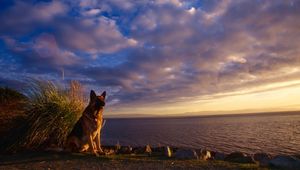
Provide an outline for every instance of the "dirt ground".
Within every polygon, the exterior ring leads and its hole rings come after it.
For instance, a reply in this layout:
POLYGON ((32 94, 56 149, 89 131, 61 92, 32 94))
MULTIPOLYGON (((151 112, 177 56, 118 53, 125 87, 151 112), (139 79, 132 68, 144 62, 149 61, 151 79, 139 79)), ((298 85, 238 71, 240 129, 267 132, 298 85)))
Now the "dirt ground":
POLYGON ((210 161, 188 160, 178 160, 154 157, 149 157, 145 155, 122 155, 104 156, 96 157, 92 155, 86 154, 55 153, 50 153, 40 152, 38 153, 32 152, 30 153, 21 153, 9 155, 0 155, 0 170, 30 169, 44 169, 48 170, 53 169, 70 169, 74 170, 83 169, 126 169, 130 170, 135 169, 144 169, 142 170, 151 169, 203 169, 207 170, 240 169, 261 169, 257 165, 251 164, 237 164, 220 161, 210 161))

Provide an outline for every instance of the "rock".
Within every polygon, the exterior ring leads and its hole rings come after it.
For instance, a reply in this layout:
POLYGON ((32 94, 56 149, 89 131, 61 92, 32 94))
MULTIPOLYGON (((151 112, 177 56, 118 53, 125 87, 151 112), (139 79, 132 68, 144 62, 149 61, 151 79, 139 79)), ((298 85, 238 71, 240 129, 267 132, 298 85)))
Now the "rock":
POLYGON ((151 148, 152 150, 152 154, 150 155, 159 156, 171 157, 173 156, 172 153, 173 149, 172 148, 168 146, 163 146, 165 147, 159 147, 151 148))
POLYGON ((223 153, 219 152, 215 152, 212 156, 214 160, 222 160, 223 161, 227 155, 223 153))
POLYGON ((156 148, 152 148, 151 147, 152 151, 151 155, 154 156, 164 156, 164 147, 154 147, 156 148))
POLYGON ((104 154, 107 155, 114 155, 115 154, 115 150, 113 149, 104 149, 104 154))
POLYGON ((178 159, 198 159, 198 156, 195 150, 191 149, 178 149, 176 153, 175 152, 175 157, 178 159))
POLYGON ((145 151, 144 147, 137 147, 133 148, 133 153, 136 154, 144 154, 144 149, 145 151))
POLYGON ((144 152, 150 156, 152 154, 152 150, 150 146, 151 145, 146 145, 144 149, 144 152))
POLYGON ((164 147, 154 147, 156 148, 152 148, 152 152, 161 153, 163 153, 164 149, 164 147))
POLYGON ((199 159, 204 160, 208 160, 212 158, 211 153, 210 151, 206 150, 201 150, 199 154, 198 155, 199 159))
POLYGON ((137 154, 148 154, 150 156, 152 152, 152 150, 150 146, 151 145, 147 145, 144 147, 136 147, 132 149, 132 153, 137 154))
POLYGON ((133 149, 131 148, 133 147, 127 146, 122 146, 118 151, 119 154, 131 154, 133 149))
POLYGON ((172 157, 172 152, 170 147, 169 146, 165 146, 167 147, 164 147, 164 156, 168 157, 168 158, 172 157))
POLYGON ((115 146, 115 150, 118 151, 121 149, 121 144, 120 146, 119 141, 115 146))
POLYGON ((276 156, 272 159, 270 160, 269 165, 277 168, 290 169, 300 169, 300 159, 296 158, 297 157, 283 155, 280 155, 276 156))
POLYGON ((253 157, 255 161, 259 163, 259 165, 264 167, 268 166, 269 163, 271 159, 271 156, 266 153, 255 153, 253 157))
POLYGON ((233 152, 226 156, 224 160, 229 162, 242 163, 255 163, 255 162, 251 156, 247 156, 247 155, 241 152, 233 152))

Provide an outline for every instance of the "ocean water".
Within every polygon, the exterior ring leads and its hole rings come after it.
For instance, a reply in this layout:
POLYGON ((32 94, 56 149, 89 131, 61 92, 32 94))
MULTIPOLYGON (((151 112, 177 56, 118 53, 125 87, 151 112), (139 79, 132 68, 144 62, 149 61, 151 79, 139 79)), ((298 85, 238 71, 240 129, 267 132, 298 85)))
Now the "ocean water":
POLYGON ((204 148, 227 153, 235 151, 241 151, 247 153, 266 152, 272 154, 300 154, 300 114, 280 113, 282 114, 264 114, 228 116, 198 117, 174 118, 139 118, 117 119, 108 119, 102 133, 102 143, 105 145, 114 145, 119 142, 121 145, 140 146, 144 146, 147 144, 154 146, 166 145, 171 146, 195 148, 204 148))

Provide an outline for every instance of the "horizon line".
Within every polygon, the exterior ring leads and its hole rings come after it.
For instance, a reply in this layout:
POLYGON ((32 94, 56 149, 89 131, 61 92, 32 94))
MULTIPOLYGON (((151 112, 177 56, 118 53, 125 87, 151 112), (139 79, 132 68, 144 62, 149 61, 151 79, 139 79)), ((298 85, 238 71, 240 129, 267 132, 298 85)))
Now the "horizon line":
POLYGON ((284 110, 280 111, 266 111, 252 112, 236 113, 230 112, 232 113, 214 114, 201 114, 203 115, 197 114, 195 113, 191 115, 187 115, 186 113, 177 114, 163 115, 142 114, 131 114, 121 115, 123 114, 116 115, 104 116, 105 119, 130 119, 149 118, 181 118, 200 117, 221 117, 240 116, 259 115, 277 115, 284 112, 284 113, 288 113, 290 115, 299 114, 300 112, 300 110, 284 110))

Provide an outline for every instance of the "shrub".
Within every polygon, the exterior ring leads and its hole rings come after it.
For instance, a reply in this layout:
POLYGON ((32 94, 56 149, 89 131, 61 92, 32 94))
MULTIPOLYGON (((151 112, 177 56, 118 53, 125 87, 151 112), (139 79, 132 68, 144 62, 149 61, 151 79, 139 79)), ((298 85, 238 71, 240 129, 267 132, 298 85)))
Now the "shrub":
POLYGON ((29 99, 27 111, 27 123, 26 131, 20 141, 16 143, 14 147, 19 147, 27 149, 38 149, 45 148, 51 146, 62 147, 67 136, 82 113, 84 107, 85 101, 83 93, 83 87, 77 82, 73 80, 68 88, 61 86, 50 81, 34 81, 30 84, 30 88, 26 93, 29 99))
POLYGON ((15 90, 7 87, 0 87, 0 105, 3 105, 13 103, 16 101, 22 101, 26 99, 26 97, 22 94, 15 90))
POLYGON ((25 95, 24 95, 17 91, 13 89, 5 87, 0 87, 0 139, 1 137, 0 144, 0 152, 5 151, 7 148, 9 146, 16 141, 18 133, 20 132, 18 126, 24 124, 24 121, 26 116, 24 112, 27 102, 25 95))

